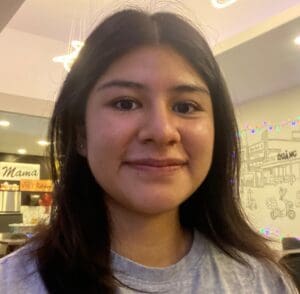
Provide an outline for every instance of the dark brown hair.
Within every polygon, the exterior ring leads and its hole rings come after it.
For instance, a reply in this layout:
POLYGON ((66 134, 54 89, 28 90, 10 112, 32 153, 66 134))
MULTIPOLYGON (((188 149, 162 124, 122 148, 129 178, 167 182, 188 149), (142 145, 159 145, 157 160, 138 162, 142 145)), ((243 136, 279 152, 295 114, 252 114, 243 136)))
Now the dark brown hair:
POLYGON ((215 129, 215 142, 212 166, 206 179, 198 189, 180 208, 181 223, 186 227, 196 229, 203 234, 225 253, 241 263, 248 264, 241 252, 274 264, 275 258, 265 242, 266 240, 252 229, 247 222, 241 208, 239 196, 239 143, 237 135, 237 126, 231 101, 217 63, 205 39, 193 26, 179 16, 171 13, 160 13, 150 14, 136 10, 124 10, 114 14, 102 22, 87 39, 79 57, 74 64, 64 83, 56 103, 51 121, 49 134, 51 143, 50 154, 53 179, 55 183, 54 202, 49 226, 37 236, 36 240, 40 245, 36 253, 39 271, 49 293, 113 293, 116 287, 110 261, 110 218, 103 197, 103 190, 96 182, 85 158, 79 155, 77 149, 78 130, 84 128, 87 97, 96 82, 112 63, 123 55, 140 46, 151 45, 167 45, 176 51, 190 63, 206 83, 210 92, 213 105, 215 129))

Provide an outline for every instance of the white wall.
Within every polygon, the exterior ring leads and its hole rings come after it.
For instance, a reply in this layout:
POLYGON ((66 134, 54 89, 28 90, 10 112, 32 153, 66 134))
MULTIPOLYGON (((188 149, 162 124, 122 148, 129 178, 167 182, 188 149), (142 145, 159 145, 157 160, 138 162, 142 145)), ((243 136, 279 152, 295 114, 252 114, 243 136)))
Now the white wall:
POLYGON ((40 36, 19 31, 7 28, 0 33, 0 77, 0 92, 12 95, 54 101, 62 83, 65 75, 65 71, 62 65, 52 61, 53 57, 63 55, 68 51, 67 45, 62 42, 56 41, 40 36))

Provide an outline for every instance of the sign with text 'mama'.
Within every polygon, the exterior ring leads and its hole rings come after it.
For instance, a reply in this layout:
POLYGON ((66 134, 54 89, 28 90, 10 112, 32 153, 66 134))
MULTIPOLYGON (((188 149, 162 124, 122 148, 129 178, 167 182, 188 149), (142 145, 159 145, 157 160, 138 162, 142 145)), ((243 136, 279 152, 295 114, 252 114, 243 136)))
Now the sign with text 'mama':
POLYGON ((0 180, 6 180, 17 181, 23 179, 39 179, 40 177, 40 164, 28 164, 24 163, 6 162, 0 162, 0 180))

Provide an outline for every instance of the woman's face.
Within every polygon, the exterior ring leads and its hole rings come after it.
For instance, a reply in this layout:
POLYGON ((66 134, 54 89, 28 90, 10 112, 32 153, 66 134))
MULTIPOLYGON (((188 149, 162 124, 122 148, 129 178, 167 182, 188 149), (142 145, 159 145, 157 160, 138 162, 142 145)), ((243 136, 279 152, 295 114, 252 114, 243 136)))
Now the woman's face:
POLYGON ((81 153, 86 156, 92 172, 97 182, 106 192, 109 205, 144 215, 158 214, 175 210, 199 187, 205 178, 211 166, 214 140, 214 129, 212 104, 207 85, 185 59, 168 47, 141 47, 125 55, 113 63, 95 85, 88 98, 86 113, 86 140, 85 145, 81 153))

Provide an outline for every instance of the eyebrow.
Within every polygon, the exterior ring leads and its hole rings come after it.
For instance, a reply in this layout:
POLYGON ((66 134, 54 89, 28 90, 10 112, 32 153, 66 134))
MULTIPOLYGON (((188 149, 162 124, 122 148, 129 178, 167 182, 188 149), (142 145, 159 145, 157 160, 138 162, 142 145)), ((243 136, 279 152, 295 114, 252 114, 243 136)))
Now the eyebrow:
POLYGON ((97 91, 102 90, 108 88, 116 87, 119 88, 130 88, 140 90, 147 90, 147 87, 144 85, 143 84, 131 81, 123 80, 113 80, 99 86, 97 89, 97 91))
POLYGON ((178 92, 188 92, 192 93, 196 92, 201 93, 207 93, 205 94, 210 95, 209 90, 208 91, 205 87, 192 84, 181 84, 183 85, 178 85, 174 87, 171 88, 171 91, 178 92))
MULTIPOLYGON (((96 91, 100 91, 104 89, 117 87, 118 88, 125 88, 139 90, 145 91, 149 91, 149 88, 145 85, 144 84, 132 81, 124 80, 112 80, 97 87, 96 91)), ((196 93, 204 93, 208 95, 210 95, 209 91, 205 87, 193 84, 179 84, 169 89, 170 92, 181 92, 181 93, 185 92, 196 93)))

